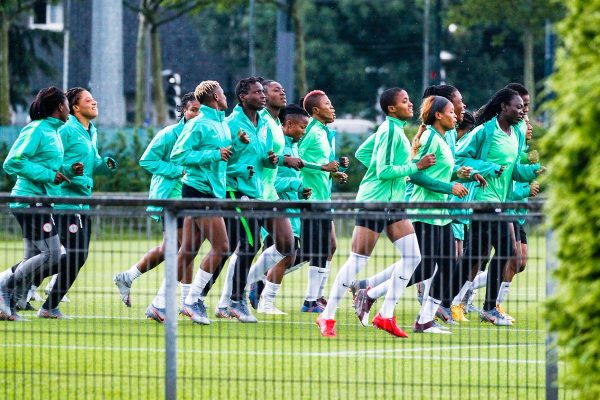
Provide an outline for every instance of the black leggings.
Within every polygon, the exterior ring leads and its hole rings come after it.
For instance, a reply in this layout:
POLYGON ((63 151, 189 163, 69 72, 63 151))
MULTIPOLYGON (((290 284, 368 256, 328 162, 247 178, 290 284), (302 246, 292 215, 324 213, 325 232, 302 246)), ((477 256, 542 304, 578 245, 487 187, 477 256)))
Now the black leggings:
POLYGON ((91 220, 89 216, 76 214, 67 214, 63 215, 55 215, 57 229, 60 237, 61 243, 67 252, 61 256, 59 263, 53 266, 50 271, 46 272, 45 276, 34 279, 38 284, 46 277, 58 273, 56 282, 42 307, 48 310, 58 307, 61 300, 75 281, 81 269, 87 260, 91 233, 91 220))
POLYGON ((302 220, 301 239, 301 247, 297 254, 295 265, 308 260, 309 265, 321 268, 326 268, 326 264, 330 251, 330 241, 332 221, 327 218, 318 218, 314 219, 306 219, 302 220))
MULTIPOLYGON (((496 301, 502 279, 502 274, 504 266, 514 254, 510 228, 511 222, 503 221, 485 221, 473 219, 469 233, 469 246, 465 248, 463 256, 457 266, 452 285, 452 295, 456 296, 464 284, 468 279, 471 268, 475 263, 481 262, 482 259, 488 259, 492 246, 495 251, 489 265, 485 302, 482 308, 487 311, 494 309, 496 305, 496 301)), ((473 214, 485 214, 482 212, 476 212, 473 214)), ((489 211, 485 213, 489 215, 489 211)))
POLYGON ((450 284, 452 275, 455 268, 455 243, 451 224, 441 226, 429 224, 421 222, 414 222, 413 224, 419 245, 421 256, 421 261, 410 279, 408 286, 421 282, 430 278, 434 275, 435 268, 437 263, 438 270, 432 281, 430 292, 430 296, 436 299, 444 301, 451 295, 450 284))

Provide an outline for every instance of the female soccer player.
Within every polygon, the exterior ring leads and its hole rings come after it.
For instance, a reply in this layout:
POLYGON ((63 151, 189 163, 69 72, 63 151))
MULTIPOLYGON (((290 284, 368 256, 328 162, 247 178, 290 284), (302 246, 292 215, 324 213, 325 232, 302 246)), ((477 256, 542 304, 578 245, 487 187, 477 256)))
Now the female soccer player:
MULTIPOLYGON (((383 229, 403 257, 394 266, 394 279, 380 313, 373 320, 374 325, 396 336, 406 337, 405 333, 397 326, 393 312, 396 303, 414 270, 419 263, 421 258, 416 236, 410 220, 387 218, 380 220, 365 219, 358 217, 352 238, 352 251, 349 258, 341 268, 335 279, 325 308, 317 320, 321 335, 328 337, 335 337, 335 313, 340 300, 357 273, 366 266, 369 258, 383 229)), ((360 185, 356 201, 400 201, 404 198, 406 177, 420 170, 435 164, 435 156, 428 155, 416 163, 410 162, 410 143, 404 134, 403 127, 413 114, 412 105, 405 90, 394 87, 383 92, 380 98, 380 104, 387 116, 385 122, 379 127, 374 140, 373 150, 368 169, 360 185)))
MULTIPOLYGON (((186 174, 184 166, 174 164, 169 157, 176 141, 181 134, 186 123, 194 118, 199 114, 200 104, 193 93, 187 93, 181 98, 180 121, 176 124, 170 125, 158 132, 147 147, 139 162, 140 166, 153 174, 150 187, 149 198, 167 198, 180 199, 182 190, 181 178, 186 174)), ((121 300, 127 307, 131 307, 130 292, 133 281, 143 274, 151 270, 164 261, 165 238, 160 245, 150 250, 128 270, 116 274, 113 279, 119 290, 121 300)), ((192 277, 188 276, 181 276, 182 304, 188 293, 192 277)), ((164 295, 156 300, 157 308, 165 309, 164 295)), ((181 242, 182 227, 183 223, 178 218, 178 241, 181 242)), ((162 207, 149 206, 146 211, 153 212, 162 212, 162 207)), ((160 222, 161 216, 155 214, 151 217, 160 222)), ((160 289, 159 293, 164 294, 164 290, 160 289)))
MULTIPOLYGON (((66 168, 63 163, 64 150, 58 130, 69 118, 69 104, 64 93, 56 87, 49 87, 39 91, 30 107, 29 114, 32 122, 23 128, 8 154, 3 166, 6 173, 17 176, 17 180, 10 194, 17 196, 61 196, 61 183, 68 182, 74 176, 83 174, 83 165, 77 162, 66 168)), ((20 318, 11 308, 11 301, 18 301, 25 297, 35 277, 43 274, 45 270, 58 262, 61 254, 61 243, 51 213, 51 206, 46 204, 13 203, 9 206, 15 210, 15 216, 22 229, 24 244, 24 258, 14 272, 11 268, 0 274, 0 319, 16 320, 20 318), (18 209, 36 207, 44 212, 40 214, 26 214, 18 213, 18 209)))

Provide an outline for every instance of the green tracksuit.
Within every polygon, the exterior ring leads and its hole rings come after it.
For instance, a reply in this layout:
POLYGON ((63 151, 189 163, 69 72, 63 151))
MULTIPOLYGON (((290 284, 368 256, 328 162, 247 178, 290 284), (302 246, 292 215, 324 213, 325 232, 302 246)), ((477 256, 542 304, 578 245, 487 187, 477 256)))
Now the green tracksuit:
MULTIPOLYGON (((140 166, 152 174, 149 194, 149 198, 163 199, 172 198, 181 198, 181 194, 182 186, 181 179, 183 175, 184 167, 173 163, 171 159, 171 154, 173 147, 183 130, 186 121, 183 117, 178 123, 168 126, 158 132, 149 144, 139 161, 140 166)), ((149 206, 146 211, 153 212, 158 212, 162 211, 162 207, 149 206)))
POLYGON ((404 132, 405 121, 388 116, 375 133, 359 149, 357 156, 361 162, 368 160, 368 169, 360 184, 356 199, 358 201, 402 201, 405 195, 406 183, 406 177, 418 171, 416 164, 410 161, 411 144, 404 132), (366 154, 373 143, 370 158, 366 154))
POLYGON ((269 126, 269 132, 267 137, 266 146, 267 151, 272 150, 278 157, 278 165, 273 169, 267 168, 263 170, 263 183, 264 187, 262 199, 264 200, 273 201, 278 200, 277 192, 275 188, 275 183, 278 172, 278 167, 283 166, 284 154, 288 154, 284 152, 285 143, 285 139, 281 123, 278 119, 274 119, 268 110, 265 108, 258 113, 266 120, 269 126))
MULTIPOLYGON (((64 122, 51 116, 45 119, 33 121, 23 128, 11 148, 3 165, 4 170, 8 175, 17 175, 17 180, 11 192, 14 196, 61 196, 61 186, 53 183, 58 170, 70 179, 74 175, 71 167, 64 169, 63 164, 64 148, 58 131, 64 122)), ((11 203, 9 207, 29 207, 27 203, 11 203)))
MULTIPOLYGON (((71 115, 68 120, 59 130, 64 149, 63 170, 69 170, 74 163, 79 162, 83 163, 84 167, 84 171, 83 175, 70 177, 71 183, 66 182, 61 185, 62 191, 62 196, 68 197, 75 196, 90 197, 94 186, 94 182, 93 177, 95 174, 106 175, 112 174, 116 171, 116 161, 108 156, 103 158, 98 154, 97 137, 97 130, 91 122, 87 131, 76 117, 71 115), (114 168, 109 168, 108 164, 110 160, 115 166, 114 168)), ((57 204, 55 209, 89 209, 89 205, 57 204)))
POLYGON ((216 198, 225 198, 226 192, 226 180, 227 162, 221 160, 220 149, 232 145, 231 133, 225 119, 224 112, 202 105, 200 109, 200 114, 186 123, 181 133, 175 143, 170 157, 172 162, 185 168, 186 174, 182 179, 183 183, 201 192, 216 198))
MULTIPOLYGON (((275 182, 275 188, 280 199, 285 200, 294 201, 303 200, 302 193, 304 188, 300 172, 290 168, 279 168, 275 182)), ((288 154, 292 157, 299 157, 298 150, 298 143, 294 142, 292 138, 285 136, 285 141, 284 154, 288 154)), ((301 222, 300 218, 290 218, 291 223, 294 236, 300 238, 301 230, 301 222)), ((300 213, 300 210, 296 209, 287 209, 286 211, 290 213, 300 213)))
POLYGON ((233 153, 228 162, 227 169, 227 190, 235 191, 254 199, 258 199, 262 198, 264 186, 263 181, 263 172, 265 168, 274 169, 268 158, 267 140, 270 135, 269 129, 269 125, 265 118, 259 113, 257 126, 254 126, 242 109, 241 105, 237 105, 232 112, 226 119, 228 125, 233 136, 233 153), (248 135, 251 142, 247 144, 241 142, 237 135, 240 128, 248 135), (253 166, 254 174, 250 177, 248 167, 253 166))
POLYGON ((327 201, 331 200, 330 179, 329 173, 320 170, 320 166, 329 163, 331 160, 332 149, 329 140, 329 129, 322 123, 312 117, 306 129, 305 134, 299 142, 299 154, 302 159, 309 163, 319 166, 319 169, 305 168, 301 169, 301 174, 304 186, 312 189, 312 195, 311 200, 322 200, 327 201))
POLYGON ((474 201, 482 201, 505 202, 512 179, 519 182, 532 182, 536 177, 535 171, 539 170, 539 164, 529 165, 520 164, 520 150, 526 139, 517 125, 511 127, 512 132, 510 136, 503 132, 498 125, 496 116, 489 121, 477 127, 461 141, 456 153, 456 162, 460 165, 469 166, 478 171, 488 182, 487 190, 481 190, 478 186, 474 186, 474 201), (499 171, 501 166, 505 167, 501 177, 497 176, 496 171, 499 171))

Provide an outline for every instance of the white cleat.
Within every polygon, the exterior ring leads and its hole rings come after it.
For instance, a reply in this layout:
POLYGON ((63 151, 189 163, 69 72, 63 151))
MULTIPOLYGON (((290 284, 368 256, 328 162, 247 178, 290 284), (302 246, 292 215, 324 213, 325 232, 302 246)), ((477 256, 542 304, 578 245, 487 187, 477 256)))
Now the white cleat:
POLYGON ((261 297, 257 310, 258 313, 272 315, 287 315, 287 313, 282 311, 279 309, 272 303, 265 302, 261 297))

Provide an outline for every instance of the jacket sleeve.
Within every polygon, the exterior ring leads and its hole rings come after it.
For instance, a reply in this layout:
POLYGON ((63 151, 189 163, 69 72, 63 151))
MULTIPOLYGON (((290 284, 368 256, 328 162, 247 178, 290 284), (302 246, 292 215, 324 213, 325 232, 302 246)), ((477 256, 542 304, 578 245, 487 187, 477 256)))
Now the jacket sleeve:
POLYGON ((184 169, 182 165, 178 165, 170 161, 163 160, 164 157, 168 156, 169 149, 165 140, 164 141, 164 136, 158 136, 151 141, 140 160, 138 164, 152 174, 166 177, 172 179, 174 179, 182 176, 184 169))
POLYGON ((376 135, 377 134, 373 134, 367 138, 359 147, 355 153, 355 158, 363 165, 368 168, 370 164, 372 156, 376 135))
POLYGON ((40 143, 40 136, 35 134, 35 132, 31 127, 26 131, 21 133, 11 148, 4 162, 3 167, 6 173, 10 175, 16 175, 21 176, 33 182, 42 183, 53 183, 57 172, 29 160, 35 154, 40 143))
MULTIPOLYGON (((193 141, 192 137, 193 129, 197 129, 196 125, 190 125, 189 130, 187 124, 186 126, 176 142, 171 153, 171 160, 176 164, 182 166, 189 166, 208 165, 217 162, 221 160, 220 149, 202 150, 193 150, 193 141)), ((202 137, 197 140, 201 141, 202 137)))
MULTIPOLYGON (((448 194, 452 194, 452 183, 440 181, 429 176, 425 170, 418 170, 415 172, 410 174, 410 179, 412 183, 434 192, 448 194)), ((436 153, 436 150, 431 148, 436 145, 433 144, 426 150, 422 143, 412 163, 416 168, 416 162, 425 155, 425 152, 430 153, 436 153)), ((421 138, 421 142, 426 142, 428 137, 424 134, 421 138)), ((428 132, 426 133, 430 134, 432 133, 428 132)))
POLYGON ((536 171, 540 169, 540 164, 533 164, 525 165, 527 164, 522 164, 517 160, 513 169, 512 176, 513 180, 520 182, 531 182, 536 179, 537 175, 536 176, 536 171))
POLYGON ((283 193, 292 191, 297 192, 302 188, 303 184, 301 179, 297 177, 277 177, 274 186, 277 193, 283 193))
POLYGON ((383 180, 389 180, 404 177, 416 173, 418 170, 416 163, 410 162, 400 165, 392 165, 392 154, 394 150, 391 142, 389 129, 385 129, 378 132, 374 145, 374 152, 376 152, 376 174, 378 179, 383 180))
POLYGON ((517 185, 513 184, 512 193, 510 197, 511 200, 513 200, 517 201, 527 199, 531 194, 529 186, 523 185, 517 185))
POLYGON ((303 137, 301 141, 299 142, 298 147, 299 156, 303 160, 304 164, 303 173, 310 173, 314 174, 316 170, 316 172, 320 172, 322 166, 317 163, 305 160, 310 156, 310 149, 314 144, 314 136, 313 134, 303 137))
POLYGON ((472 168, 484 177, 487 177, 495 175, 501 166, 497 164, 482 160, 476 158, 478 149, 483 145, 483 141, 485 138, 485 130, 482 124, 478 129, 470 134, 462 140, 456 149, 455 158, 456 164, 459 166, 466 166, 472 168))

